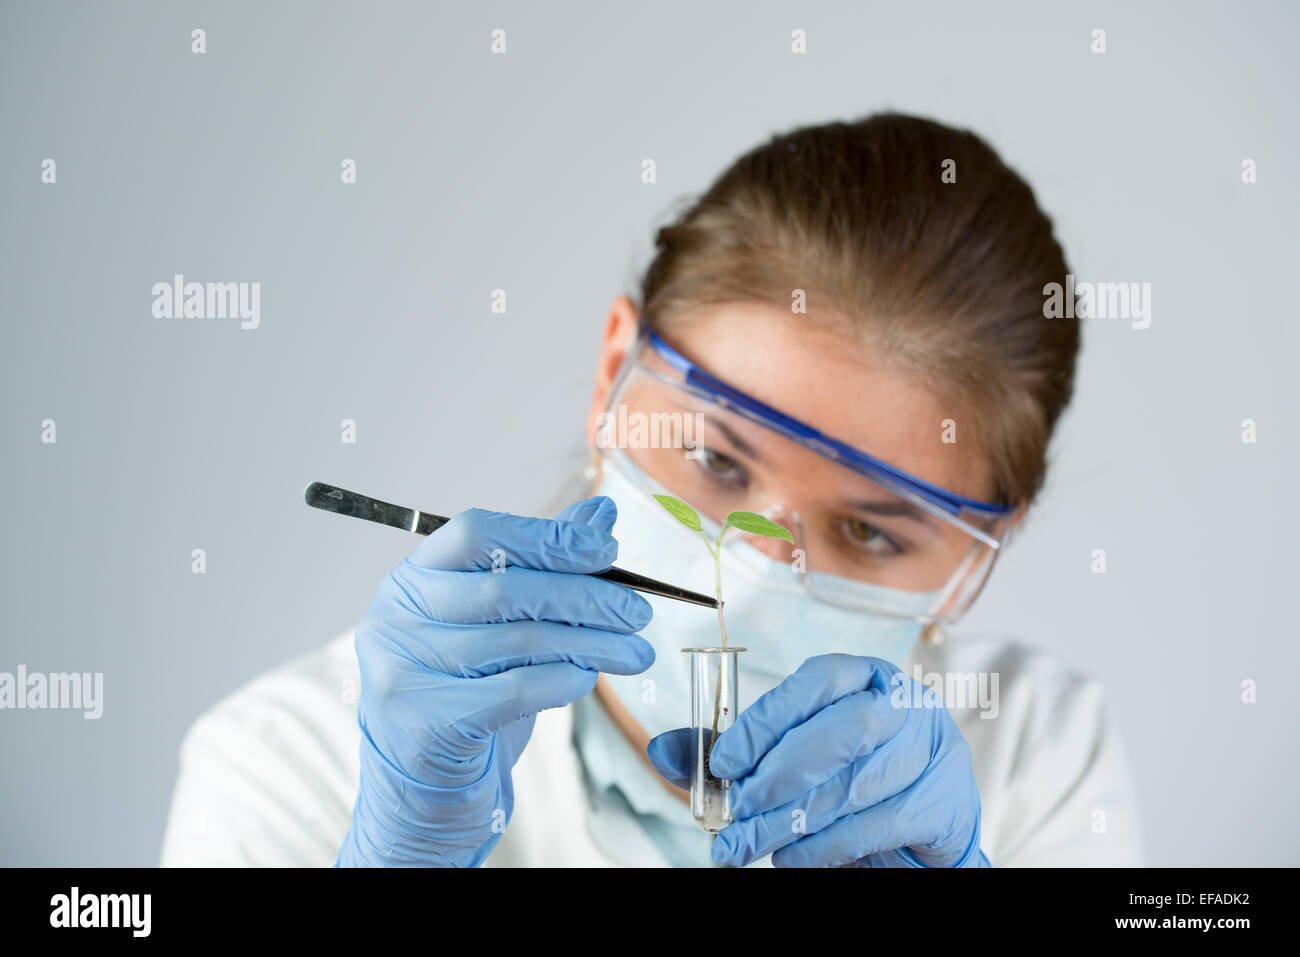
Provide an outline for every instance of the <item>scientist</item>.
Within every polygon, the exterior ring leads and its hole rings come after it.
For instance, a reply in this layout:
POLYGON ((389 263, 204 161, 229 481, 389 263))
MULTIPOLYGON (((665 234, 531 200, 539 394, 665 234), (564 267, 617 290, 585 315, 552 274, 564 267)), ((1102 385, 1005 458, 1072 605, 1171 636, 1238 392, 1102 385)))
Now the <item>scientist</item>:
POLYGON ((893 866, 1136 865, 1142 860, 1127 766, 1098 685, 1018 642, 942 636, 970 607, 1044 481, 1049 438, 1073 391, 1079 320, 1044 317, 1043 288, 1071 272, 1031 189, 977 136, 918 118, 890 114, 793 130, 744 154, 674 223, 661 229, 637 299, 617 297, 605 321, 588 418, 584 495, 551 520, 470 509, 425 539, 385 578, 356 630, 253 681, 202 715, 187 734, 162 852, 163 865, 446 866, 893 866), (697 606, 654 598, 587 575, 613 564, 697 590, 713 590, 713 561, 699 539, 660 508, 656 493, 688 501, 714 533, 729 511, 757 511, 790 529, 794 543, 733 533, 719 557, 729 639, 740 653, 740 714, 713 750, 713 772, 730 780, 734 821, 715 837, 697 828, 688 809, 690 697, 685 648, 718 644, 718 616, 697 606), (995 678, 996 708, 941 706, 913 674, 995 678), (646 421, 699 424, 650 436, 646 421))

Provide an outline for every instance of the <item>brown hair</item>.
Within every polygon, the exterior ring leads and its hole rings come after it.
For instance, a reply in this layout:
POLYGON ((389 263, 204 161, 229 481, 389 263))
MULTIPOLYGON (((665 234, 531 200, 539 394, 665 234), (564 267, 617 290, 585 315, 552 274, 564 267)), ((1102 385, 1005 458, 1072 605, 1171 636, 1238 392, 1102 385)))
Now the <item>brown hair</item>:
POLYGON ((778 135, 737 159, 691 207, 656 233, 656 253, 642 280, 638 306, 653 327, 661 330, 699 305, 755 301, 790 308, 792 290, 805 289, 810 315, 845 317, 861 341, 925 380, 938 396, 969 416, 975 443, 990 461, 998 499, 1005 503, 1031 502, 1043 484, 1050 434, 1072 394, 1080 332, 1077 320, 1043 318, 1044 284, 1062 281, 1069 270, 1049 219, 1038 206, 1031 188, 978 136, 925 119, 892 113, 798 129, 778 135), (955 183, 941 180, 947 160, 955 161, 955 183))

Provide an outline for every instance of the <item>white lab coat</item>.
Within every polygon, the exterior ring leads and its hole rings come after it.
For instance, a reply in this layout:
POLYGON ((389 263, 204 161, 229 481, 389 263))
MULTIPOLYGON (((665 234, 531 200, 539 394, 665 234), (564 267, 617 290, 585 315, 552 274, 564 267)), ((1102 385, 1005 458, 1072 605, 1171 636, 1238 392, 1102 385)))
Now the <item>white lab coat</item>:
MULTIPOLYGON (((182 740, 179 776, 160 854, 162 866, 331 866, 349 826, 359 778, 359 732, 355 703, 361 686, 351 630, 323 647, 256 678, 201 715, 182 740)), ((982 810, 982 849, 994 866, 1136 866, 1142 863, 1136 804, 1124 755, 1097 682, 1067 670, 1052 658, 1017 642, 953 637, 939 648, 920 645, 900 666, 910 675, 918 662, 925 672, 998 674, 998 714, 984 719, 978 707, 948 709, 971 748, 982 810)), ((669 866, 665 857, 626 810, 589 801, 571 735, 573 720, 570 707, 540 712, 532 736, 513 773, 516 798, 512 819, 484 866, 669 866)))

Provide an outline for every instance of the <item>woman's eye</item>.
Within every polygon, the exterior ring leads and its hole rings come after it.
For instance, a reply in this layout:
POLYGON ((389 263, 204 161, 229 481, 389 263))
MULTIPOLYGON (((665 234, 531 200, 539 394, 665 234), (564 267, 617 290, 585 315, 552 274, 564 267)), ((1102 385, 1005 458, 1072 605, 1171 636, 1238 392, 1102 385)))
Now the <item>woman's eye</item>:
POLYGON ((701 461, 704 467, 711 476, 736 481, 744 478, 744 472, 738 462, 728 456, 711 449, 705 448, 702 452, 701 461))
POLYGON ((854 547, 863 548, 878 556, 887 557, 902 554, 904 550, 899 543, 877 527, 859 518, 851 517, 843 520, 844 533, 854 547))

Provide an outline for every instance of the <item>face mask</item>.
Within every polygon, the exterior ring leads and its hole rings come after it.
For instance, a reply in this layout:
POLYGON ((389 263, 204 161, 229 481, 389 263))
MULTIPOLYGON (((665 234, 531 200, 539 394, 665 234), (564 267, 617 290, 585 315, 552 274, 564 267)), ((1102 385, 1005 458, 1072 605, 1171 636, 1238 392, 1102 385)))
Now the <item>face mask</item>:
MULTIPOLYGON (((738 654, 738 707, 741 711, 794 672, 808 657, 834 652, 883 658, 899 666, 918 640, 923 626, 919 621, 889 618, 827 603, 808 594, 791 565, 768 556, 742 539, 724 543, 720 562, 728 646, 748 649, 738 654)), ((682 526, 628 476, 637 468, 619 449, 605 454, 598 493, 614 499, 619 513, 612 532, 619 544, 617 566, 712 596, 715 590, 714 562, 697 533, 682 526)), ((653 604, 654 617, 640 635, 654 647, 657 661, 642 674, 627 676, 603 674, 615 694, 650 736, 688 725, 690 716, 690 658, 681 648, 718 647, 721 641, 716 610, 655 596, 645 596, 653 604)), ((938 593, 909 593, 847 579, 832 579, 832 584, 848 595, 906 600, 919 616, 928 610, 938 593)), ((705 534, 715 541, 719 526, 702 519, 705 534)), ((638 480, 663 493, 647 476, 638 472, 638 480)))

